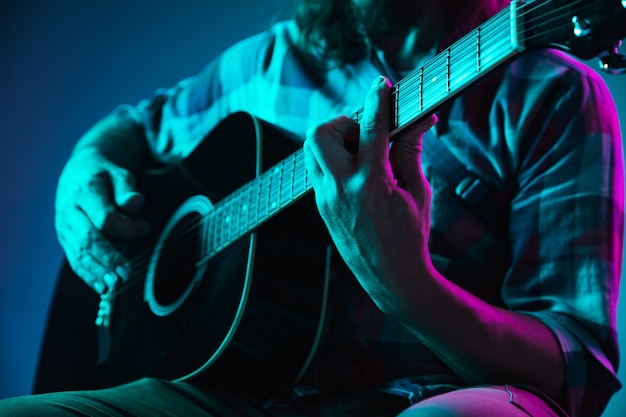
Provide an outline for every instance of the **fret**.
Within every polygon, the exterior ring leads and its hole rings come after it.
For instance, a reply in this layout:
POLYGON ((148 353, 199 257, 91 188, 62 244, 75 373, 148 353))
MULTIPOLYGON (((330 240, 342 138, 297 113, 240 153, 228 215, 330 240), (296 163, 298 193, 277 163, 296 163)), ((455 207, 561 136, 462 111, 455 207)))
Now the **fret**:
POLYGON ((232 212, 233 208, 232 199, 231 195, 226 202, 224 206, 224 213, 225 217, 224 222, 224 236, 223 245, 227 245, 232 239, 232 212))
POLYGON ((394 87, 392 91, 392 115, 390 125, 390 132, 398 127, 400 123, 399 118, 399 102, 400 88, 403 84, 398 82, 394 87))
POLYGON ((481 48, 481 36, 482 26, 480 26, 475 30, 476 34, 476 72, 478 73, 482 70, 481 61, 481 57, 482 53, 481 48))
POLYGON ((211 250, 210 243, 211 239, 210 238, 210 230, 211 218, 208 212, 202 219, 201 222, 202 239, 201 246, 200 262, 202 262, 202 259, 206 259, 211 250))
POLYGON ((253 228, 258 222, 258 211, 259 197, 260 193, 258 188, 259 184, 258 178, 256 178, 250 183, 249 190, 249 198, 248 219, 249 229, 253 228))
POLYGON ((475 63, 477 57, 473 54, 476 52, 473 46, 475 39, 476 31, 467 35, 469 36, 452 45, 449 49, 449 68, 450 76, 449 93, 453 93, 462 88, 473 80, 477 73, 475 63))
POLYGON ((448 94, 446 90, 445 77, 445 72, 446 58, 445 54, 440 54, 435 57, 424 67, 423 82, 423 91, 424 107, 430 107, 444 99, 448 94))
POLYGON ((228 243, 236 239, 238 235, 238 209, 240 205, 240 194, 235 192, 230 200, 228 212, 228 243))
POLYGON ((231 221, 232 215, 231 217, 232 207, 232 195, 226 198, 223 205, 223 215, 224 219, 223 226, 223 239, 222 244, 225 245, 231 240, 231 221))
POLYGON ((276 211, 280 208, 280 197, 281 181, 282 173, 281 166, 282 165, 278 164, 271 168, 269 173, 270 177, 269 183, 270 185, 269 193, 268 210, 268 215, 276 211))
POLYGON ((294 155, 295 157, 294 167, 295 171, 295 177, 293 186, 294 190, 294 196, 298 196, 304 193, 307 189, 307 178, 306 171, 304 163, 304 154, 301 150, 294 155))
POLYGON ((446 77, 445 75, 446 81, 446 93, 450 94, 450 79, 451 65, 450 58, 451 52, 451 48, 447 48, 446 53, 446 77))
POLYGON ((280 189, 280 203, 281 207, 287 206, 293 199, 294 166, 294 159, 293 155, 289 156, 289 157, 282 161, 282 179, 280 189))
POLYGON ((223 210, 223 219, 224 217, 222 232, 223 232, 222 237, 222 245, 227 245, 230 241, 231 214, 232 205, 230 204, 232 197, 230 196, 224 201, 223 210))
POLYGON ((257 221, 256 198, 257 194, 255 185, 259 179, 255 179, 244 186, 237 191, 226 197, 215 206, 213 211, 209 214, 208 235, 210 249, 208 251, 212 253, 226 246, 240 237, 247 231, 256 225, 257 221))
POLYGON ((237 239, 240 235, 240 229, 239 225, 240 221, 240 208, 242 204, 242 199, 241 193, 234 193, 231 202, 231 207, 229 211, 230 222, 229 223, 229 242, 237 239))
POLYGON ((310 176, 306 170, 304 170, 305 182, 305 189, 303 192, 304 194, 304 191, 307 191, 313 188, 313 187, 310 176))
POLYGON ((213 236, 214 238, 214 247, 218 250, 222 248, 223 242, 223 224, 224 220, 223 211, 224 211, 222 206, 221 206, 215 210, 215 220, 216 227, 215 232, 213 236))
POLYGON ((250 188, 249 184, 245 184, 240 190, 239 194, 240 198, 240 204, 237 211, 238 223, 238 230, 240 233, 248 230, 249 228, 248 215, 249 217, 249 207, 250 203, 249 200, 250 188))
POLYGON ((419 78, 417 73, 413 73, 403 80, 399 82, 394 86, 392 98, 393 100, 393 123, 391 123, 391 130, 393 130, 407 123, 405 120, 408 106, 409 107, 419 112, 419 108, 421 96, 420 95, 421 87, 419 83, 419 78), (406 103, 413 103, 409 105, 406 103))
POLYGON ((214 231, 212 236, 213 238, 213 243, 212 245, 215 250, 219 250, 221 245, 220 234, 221 236, 221 210, 216 210, 214 213, 214 231))
POLYGON ((423 104, 422 88, 423 80, 423 69, 419 69, 405 78, 405 79, 395 85, 395 93, 393 97, 394 101, 395 121, 391 127, 392 131, 409 123, 414 116, 421 111, 423 104))
POLYGON ((269 208, 270 194, 269 196, 270 188, 270 177, 266 171, 259 178, 259 195, 257 211, 259 221, 262 220, 268 216, 269 212, 269 208))
POLYGON ((215 225, 215 209, 207 215, 206 222, 207 222, 206 227, 207 232, 206 233, 206 257, 210 257, 215 251, 214 241, 215 225))
POLYGON ((424 87, 424 69, 422 66, 419 71, 419 82, 418 86, 419 90, 419 104, 418 109, 419 107, 419 112, 422 112, 424 109, 424 99, 423 101, 424 93, 423 95, 424 87))
POLYGON ((360 124, 361 123, 364 110, 364 108, 360 108, 354 113, 350 116, 352 120, 358 124, 360 124))
POLYGON ((296 179, 304 174, 304 172, 300 172, 297 165, 298 155, 302 154, 303 156, 303 151, 299 151, 292 155, 291 162, 291 185, 290 183, 291 190, 290 192, 291 196, 290 198, 292 202, 299 196, 296 192, 296 186, 295 188, 296 179))
POLYGON ((510 36, 502 36, 502 33, 511 33, 511 26, 510 13, 507 9, 498 14, 492 19, 483 25, 481 37, 481 67, 483 71, 490 69, 499 64, 514 51, 510 36))

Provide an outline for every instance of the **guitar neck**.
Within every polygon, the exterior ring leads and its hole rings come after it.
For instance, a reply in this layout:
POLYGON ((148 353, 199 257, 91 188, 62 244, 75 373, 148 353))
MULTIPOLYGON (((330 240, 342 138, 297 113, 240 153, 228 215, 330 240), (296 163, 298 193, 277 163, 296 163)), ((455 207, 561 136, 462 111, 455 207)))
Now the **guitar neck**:
MULTIPOLYGON (((455 96, 522 51, 517 35, 520 20, 516 13, 517 7, 512 4, 439 54, 422 67, 394 85, 392 95, 393 101, 391 137, 409 125, 432 113, 455 96)), ((304 155, 300 149, 219 202, 209 216, 205 261, 235 241, 252 231, 311 190, 312 186, 304 165, 304 155)), ((350 117, 359 124, 363 113, 362 107, 350 117)))
MULTIPOLYGON (((444 50, 424 65, 393 86, 392 125, 389 132, 392 137, 406 127, 427 115, 434 113, 440 107, 483 78, 493 70, 520 53, 524 48, 520 45, 518 34, 520 19, 516 2, 515 2, 444 50)), ((363 110, 361 109, 356 115, 355 121, 360 122, 363 110)))
POLYGON ((208 240, 206 244, 206 261, 232 243, 249 233, 306 194, 312 187, 311 183, 304 165, 304 154, 302 150, 298 150, 220 201, 214 206, 214 210, 208 215, 208 240))

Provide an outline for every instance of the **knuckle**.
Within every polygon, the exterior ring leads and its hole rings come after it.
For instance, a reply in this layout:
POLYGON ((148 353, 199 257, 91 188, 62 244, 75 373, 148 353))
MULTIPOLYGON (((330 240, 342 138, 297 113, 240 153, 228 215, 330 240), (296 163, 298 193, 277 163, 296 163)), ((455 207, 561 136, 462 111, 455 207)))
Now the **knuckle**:
POLYGON ((75 258, 84 268, 91 269, 103 267, 103 268, 108 269, 118 261, 118 255, 116 251, 110 247, 107 241, 96 231, 90 231, 82 238, 76 248, 75 258))
POLYGON ((102 188, 106 184, 107 174, 105 171, 100 170, 95 172, 91 175, 87 176, 87 181, 83 184, 79 185, 79 190, 83 192, 90 190, 98 190, 102 188))
POLYGON ((320 124, 308 131, 307 137, 307 141, 310 141, 309 145, 314 145, 331 138, 342 138, 349 129, 350 126, 354 124, 353 120, 346 116, 341 115, 325 123, 320 124))
POLYGON ((117 228, 117 214, 112 210, 102 209, 93 221, 94 227, 105 234, 114 233, 117 228))
POLYGON ((78 263, 83 264, 81 265, 86 265, 90 259, 90 252, 89 250, 91 246, 91 239, 87 238, 82 239, 75 249, 74 257, 78 263))
POLYGON ((134 187, 135 183, 135 179, 133 174, 128 170, 124 168, 117 166, 112 170, 113 175, 114 175, 122 182, 129 185, 129 186, 134 187))
POLYGON ((112 269, 115 264, 117 263, 118 259, 115 252, 111 251, 102 251, 98 257, 98 261, 107 269, 112 269))
POLYGON ((311 147, 318 144, 322 139, 331 135, 335 133, 335 129, 327 123, 319 125, 312 130, 308 139, 309 145, 311 147))

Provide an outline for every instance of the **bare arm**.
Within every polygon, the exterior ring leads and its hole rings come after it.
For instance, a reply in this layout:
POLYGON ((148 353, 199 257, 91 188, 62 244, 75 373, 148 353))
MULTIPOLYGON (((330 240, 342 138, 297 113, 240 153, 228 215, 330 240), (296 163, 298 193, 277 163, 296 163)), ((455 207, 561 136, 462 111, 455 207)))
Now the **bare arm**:
POLYGON ((387 82, 381 82, 372 88, 366 100, 364 119, 359 129, 349 118, 338 118, 311 132, 305 143, 307 169, 311 175, 319 210, 339 251, 363 287, 382 311, 398 319, 470 384, 487 384, 516 383, 532 385, 559 401, 563 400, 565 387, 564 360, 558 343, 546 325, 530 316, 490 305, 450 282, 436 271, 431 262, 428 244, 430 229, 430 188, 421 170, 421 141, 423 134, 437 120, 432 117, 396 139, 390 152, 387 131, 389 110, 387 106, 390 89, 387 82), (358 137, 360 142, 356 157, 344 150, 343 140, 358 137))

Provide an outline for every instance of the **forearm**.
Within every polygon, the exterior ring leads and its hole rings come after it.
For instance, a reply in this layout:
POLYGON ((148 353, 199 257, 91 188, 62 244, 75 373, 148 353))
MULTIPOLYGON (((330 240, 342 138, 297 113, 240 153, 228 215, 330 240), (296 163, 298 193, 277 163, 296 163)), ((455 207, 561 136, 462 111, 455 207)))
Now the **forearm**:
POLYGON ((432 269, 415 280, 415 285, 406 291, 403 302, 393 304, 401 308, 390 313, 398 318, 426 345, 437 354, 460 376, 470 384, 492 384, 515 383, 531 385, 562 403, 565 395, 565 364, 559 343, 547 326, 532 316, 492 306, 455 285, 432 269))
POLYGON ((344 139, 354 135, 352 123, 342 119, 336 119, 309 133, 305 146, 307 169, 311 176, 319 211, 339 252, 364 289, 383 312, 398 319, 469 384, 525 384, 534 386, 560 402, 564 396, 564 359, 558 342, 546 326, 529 316, 495 307, 457 286, 438 273, 431 264, 429 251, 431 190, 421 168, 421 139, 430 124, 416 125, 415 130, 398 135, 390 150, 387 137, 388 115, 385 106, 389 101, 390 88, 388 83, 377 80, 367 97, 363 119, 359 129, 359 150, 355 158, 345 150, 344 139))
POLYGON ((133 172, 147 165, 150 159, 150 155, 143 128, 140 124, 131 118, 116 114, 111 114, 102 119, 87 131, 78 141, 73 151, 73 155, 80 154, 84 152, 95 152, 114 163, 133 172))

